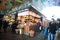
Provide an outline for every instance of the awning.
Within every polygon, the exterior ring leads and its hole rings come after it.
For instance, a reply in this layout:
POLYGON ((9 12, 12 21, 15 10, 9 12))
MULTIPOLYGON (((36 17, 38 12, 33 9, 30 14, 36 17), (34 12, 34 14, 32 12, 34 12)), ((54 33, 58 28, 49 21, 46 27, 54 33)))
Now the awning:
POLYGON ((26 11, 24 12, 18 13, 18 16, 22 16, 29 15, 39 18, 41 17, 37 14, 31 11, 26 11))

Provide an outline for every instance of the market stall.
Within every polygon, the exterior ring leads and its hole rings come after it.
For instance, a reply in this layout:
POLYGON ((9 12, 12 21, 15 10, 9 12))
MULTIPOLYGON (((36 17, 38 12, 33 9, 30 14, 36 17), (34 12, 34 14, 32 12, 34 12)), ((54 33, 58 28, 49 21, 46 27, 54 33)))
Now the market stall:
POLYGON ((40 16, 37 14, 31 11, 23 11, 25 12, 18 13, 17 21, 18 20, 19 20, 20 26, 24 28, 23 31, 24 29, 24 34, 29 35, 29 32, 30 30, 34 30, 34 25, 38 25, 35 23, 40 21, 40 16))

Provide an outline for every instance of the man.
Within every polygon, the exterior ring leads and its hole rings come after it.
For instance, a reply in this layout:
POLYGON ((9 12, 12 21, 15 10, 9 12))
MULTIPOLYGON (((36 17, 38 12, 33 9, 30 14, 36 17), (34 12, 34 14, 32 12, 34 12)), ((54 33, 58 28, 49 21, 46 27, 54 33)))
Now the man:
POLYGON ((2 23, 2 19, 0 17, 0 31, 1 33, 2 23))
POLYGON ((56 21, 52 18, 52 20, 49 24, 49 31, 48 29, 49 33, 48 36, 48 40, 55 40, 55 35, 57 28, 56 30, 57 25, 56 21))

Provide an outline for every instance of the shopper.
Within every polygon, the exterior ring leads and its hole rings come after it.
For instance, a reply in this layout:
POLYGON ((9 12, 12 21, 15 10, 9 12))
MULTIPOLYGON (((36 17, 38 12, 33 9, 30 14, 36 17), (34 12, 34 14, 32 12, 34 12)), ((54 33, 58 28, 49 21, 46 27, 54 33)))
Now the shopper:
POLYGON ((7 28, 9 24, 9 22, 5 20, 3 22, 3 26, 4 32, 7 32, 7 28))
POLYGON ((12 30, 11 32, 15 33, 15 29, 16 29, 18 24, 16 20, 11 26, 12 30))
POLYGON ((47 20, 46 18, 43 22, 43 26, 42 24, 43 28, 43 30, 44 40, 46 40, 48 33, 48 27, 49 25, 47 20))
POLYGON ((0 31, 1 33, 2 23, 2 19, 0 17, 0 31))
POLYGON ((60 27, 60 22, 59 20, 58 27, 59 29, 60 27))
POLYGON ((48 36, 48 40, 55 40, 55 36, 56 32, 57 28, 56 30, 57 25, 56 21, 52 18, 52 20, 49 24, 49 31, 48 29, 49 33, 48 36))

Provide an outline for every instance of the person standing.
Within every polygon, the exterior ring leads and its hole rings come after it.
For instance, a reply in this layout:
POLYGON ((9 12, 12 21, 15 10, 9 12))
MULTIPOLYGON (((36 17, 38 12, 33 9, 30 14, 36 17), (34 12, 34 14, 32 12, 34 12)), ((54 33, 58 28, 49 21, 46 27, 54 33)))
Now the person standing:
POLYGON ((46 18, 43 22, 42 27, 43 25, 43 32, 44 40, 46 40, 48 33, 48 25, 49 27, 48 20, 46 18))
POLYGON ((49 24, 49 27, 48 32, 49 32, 48 36, 48 40, 55 40, 55 36, 56 32, 57 28, 56 30, 57 25, 56 21, 52 18, 52 20, 49 24))
POLYGON ((3 26, 4 32, 7 32, 7 28, 9 24, 8 25, 9 22, 5 20, 3 22, 3 26))
POLYGON ((11 32, 15 33, 15 29, 17 28, 18 22, 16 21, 11 25, 12 31, 11 32))
POLYGON ((2 19, 0 17, 0 31, 1 33, 2 23, 2 19))

